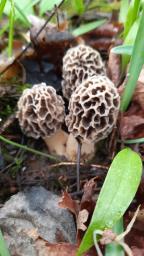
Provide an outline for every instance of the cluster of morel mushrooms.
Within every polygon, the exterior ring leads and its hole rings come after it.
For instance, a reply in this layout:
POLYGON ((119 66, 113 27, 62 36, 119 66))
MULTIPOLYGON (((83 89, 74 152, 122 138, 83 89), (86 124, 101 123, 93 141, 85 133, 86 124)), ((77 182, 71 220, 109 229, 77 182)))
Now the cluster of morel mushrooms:
MULTIPOLYGON (((73 144, 77 145, 76 141, 82 144, 82 154, 91 144, 91 148, 90 152, 93 151, 95 143, 107 137, 111 132, 116 122, 119 110, 120 102, 120 98, 117 89, 111 80, 107 77, 105 68, 99 52, 86 45, 81 44, 69 49, 66 53, 63 59, 62 76, 63 76, 62 87, 63 97, 68 100, 69 104, 68 109, 68 114, 66 114, 64 100, 61 96, 57 95, 56 90, 51 86, 44 83, 35 85, 30 89, 25 89, 18 102, 18 110, 17 115, 22 131, 29 137, 37 138, 41 137, 46 141, 48 145, 55 147, 54 144, 64 143, 61 146, 65 145, 65 149, 60 150, 70 160, 76 160, 71 156, 76 155, 69 151, 73 144), (66 133, 61 130, 64 121, 70 134, 66 133), (54 136, 56 139, 56 143, 53 143, 54 136)), ((76 152, 76 148, 72 150, 76 152)), ((58 153, 58 149, 54 151, 58 153)))

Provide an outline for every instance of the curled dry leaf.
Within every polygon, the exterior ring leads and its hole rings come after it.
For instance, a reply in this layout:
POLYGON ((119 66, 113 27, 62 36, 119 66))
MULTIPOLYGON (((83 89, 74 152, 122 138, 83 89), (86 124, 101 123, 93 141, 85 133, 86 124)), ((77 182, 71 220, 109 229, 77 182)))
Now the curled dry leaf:
POLYGON ((77 220, 79 209, 79 205, 77 201, 72 199, 70 195, 65 191, 65 193, 64 191, 62 197, 59 202, 59 206, 62 208, 66 208, 75 215, 75 216, 77 220))
POLYGON ((85 224, 84 226, 84 223, 87 222, 89 216, 89 212, 85 209, 84 209, 80 211, 78 216, 77 223, 77 227, 79 230, 86 231, 87 228, 85 224))
MULTIPOLYGON (((17 83, 22 82, 20 83, 24 83, 26 80, 26 75, 24 67, 20 62, 15 62, 4 74, 0 76, 0 82, 6 84, 6 83, 13 84, 16 82, 17 83)), ((0 63, 0 72, 2 72, 5 68, 11 64, 11 61, 8 61, 4 59, 2 59, 0 63)))

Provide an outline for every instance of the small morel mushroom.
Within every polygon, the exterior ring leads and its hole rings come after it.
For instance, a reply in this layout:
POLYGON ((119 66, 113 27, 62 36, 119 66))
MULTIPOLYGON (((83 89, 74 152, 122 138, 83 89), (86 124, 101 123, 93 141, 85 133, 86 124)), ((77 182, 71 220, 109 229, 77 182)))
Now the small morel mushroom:
POLYGON ((82 83, 82 81, 86 79, 90 76, 97 75, 105 75, 106 73, 103 62, 99 53, 99 52, 88 46, 84 45, 81 44, 68 50, 66 54, 63 59, 63 77, 62 86, 63 94, 65 98, 69 99, 72 93, 76 89, 78 85, 82 83))
POLYGON ((50 86, 48 86, 44 83, 39 84, 35 85, 30 89, 24 89, 23 93, 18 102, 18 106, 17 117, 19 119, 19 123, 22 130, 27 136, 35 138, 44 137, 50 136, 60 129, 62 124, 64 120, 64 103, 62 98, 56 94, 56 92, 54 88, 50 86))
POLYGON ((105 138, 109 135, 113 128, 116 122, 118 114, 120 103, 120 98, 117 90, 114 85, 107 77, 99 75, 100 76, 96 76, 90 77, 86 80, 80 85, 79 85, 75 91, 72 95, 69 104, 69 113, 66 117, 66 124, 68 128, 69 132, 73 133, 74 137, 80 141, 84 141, 88 143, 93 142, 97 142, 105 138))

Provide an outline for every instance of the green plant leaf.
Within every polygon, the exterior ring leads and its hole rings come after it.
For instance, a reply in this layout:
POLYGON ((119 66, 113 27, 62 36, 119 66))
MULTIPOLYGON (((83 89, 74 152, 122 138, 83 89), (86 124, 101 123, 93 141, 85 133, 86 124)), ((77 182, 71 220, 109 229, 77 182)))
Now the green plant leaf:
POLYGON ((138 78, 144 62, 144 46, 143 42, 144 30, 144 6, 143 8, 142 14, 141 16, 140 23, 135 41, 131 59, 129 68, 128 73, 128 80, 125 86, 125 89, 122 97, 121 106, 121 111, 125 111, 127 108, 130 102, 134 92, 138 78))
POLYGON ((107 228, 111 229, 114 225, 123 215, 134 197, 141 179, 142 169, 142 162, 140 156, 129 148, 126 148, 119 152, 114 159, 111 165, 103 185, 92 217, 90 224, 85 234, 78 250, 77 255, 81 255, 90 248, 93 244, 93 234, 94 230, 103 230, 107 228))
POLYGON ((126 21, 126 19, 128 11, 129 4, 129 0, 121 0, 120 7, 119 18, 119 22, 125 23, 126 21))
POLYGON ((85 9, 84 1, 82 0, 73 0, 72 3, 74 7, 74 8, 79 15, 83 13, 85 9))
MULTIPOLYGON (((133 24, 126 37, 124 41, 124 45, 134 45, 134 44, 136 37, 137 33, 140 23, 140 17, 138 17, 138 18, 133 24)), ((130 57, 125 55, 123 56, 122 57, 122 70, 124 71, 130 59, 130 57)))
POLYGON ((98 27, 99 27, 105 23, 107 21, 104 19, 102 20, 97 21, 93 22, 90 22, 86 24, 84 24, 77 28, 72 31, 72 35, 75 37, 79 36, 88 32, 97 28, 98 27))
POLYGON ((133 24, 137 18, 139 13, 140 2, 142 1, 138 0, 132 0, 130 3, 130 5, 128 11, 126 20, 124 26, 124 37, 125 39, 128 34, 133 24))
POLYGON ((0 256, 10 256, 10 255, 5 242, 1 231, 0 229, 0 256))
MULTIPOLYGON (((111 243, 111 244, 106 245, 105 256, 124 256, 125 254, 124 249, 122 248, 123 247, 115 243, 111 243)), ((112 230, 113 230, 114 233, 119 234, 123 233, 124 229, 123 228, 123 218, 121 218, 114 226, 112 230)))
POLYGON ((12 56, 13 44, 14 27, 14 19, 15 13, 14 4, 13 0, 9 0, 11 1, 11 9, 9 19, 9 32, 8 47, 8 56, 10 57, 12 56))
POLYGON ((42 15, 47 11, 51 11, 54 7, 55 5, 59 5, 61 2, 61 0, 41 0, 40 3, 39 8, 40 6, 40 15, 42 15))
MULTIPOLYGON (((23 23, 25 24, 25 21, 24 16, 27 17, 32 14, 34 14, 34 5, 38 3, 40 1, 38 0, 24 0, 22 5, 21 1, 17 0, 14 0, 14 7, 16 4, 15 13, 15 20, 19 20, 23 23), (22 14, 23 11, 23 16, 22 14), (21 9, 21 13, 20 11, 21 9)), ((7 1, 6 4, 4 11, 4 13, 8 16, 10 16, 11 9, 11 5, 10 1, 7 1)))
POLYGON ((132 55, 133 47, 132 45, 121 45, 116 47, 115 47, 111 49, 111 53, 112 52, 116 54, 127 55, 131 56, 132 55))
POLYGON ((5 7, 6 3, 7 0, 1 0, 0 7, 0 19, 2 15, 5 7))
POLYGON ((144 143, 144 138, 137 138, 139 139, 135 139, 125 140, 124 143, 127 144, 131 144, 144 143))

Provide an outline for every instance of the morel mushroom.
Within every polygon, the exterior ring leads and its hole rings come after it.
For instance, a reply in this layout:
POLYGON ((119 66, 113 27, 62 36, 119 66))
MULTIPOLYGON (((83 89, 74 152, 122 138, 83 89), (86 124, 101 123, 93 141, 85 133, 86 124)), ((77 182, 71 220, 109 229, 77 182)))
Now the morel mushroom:
POLYGON ((88 46, 84 45, 81 44, 68 50, 66 54, 63 59, 63 77, 62 86, 63 94, 65 98, 69 99, 72 93, 82 81, 86 79, 90 76, 97 75, 105 75, 106 73, 103 62, 99 53, 99 52, 88 46))
POLYGON ((69 132, 72 132, 75 138, 76 138, 80 141, 84 141, 89 143, 92 142, 97 142, 103 139, 108 136, 108 135, 112 130, 116 122, 118 114, 120 103, 120 98, 117 90, 114 85, 107 77, 98 75, 100 76, 96 76, 90 77, 86 80, 80 85, 79 85, 75 91, 72 95, 69 104, 69 113, 66 117, 66 122, 69 132))
POLYGON ((62 98, 56 94, 56 92, 54 88, 50 86, 48 86, 44 83, 39 84, 35 85, 30 89, 25 89, 23 93, 18 102, 18 108, 17 117, 19 120, 20 126, 22 130, 27 136, 35 138, 50 136, 60 129, 62 124, 64 120, 64 103, 62 98))

